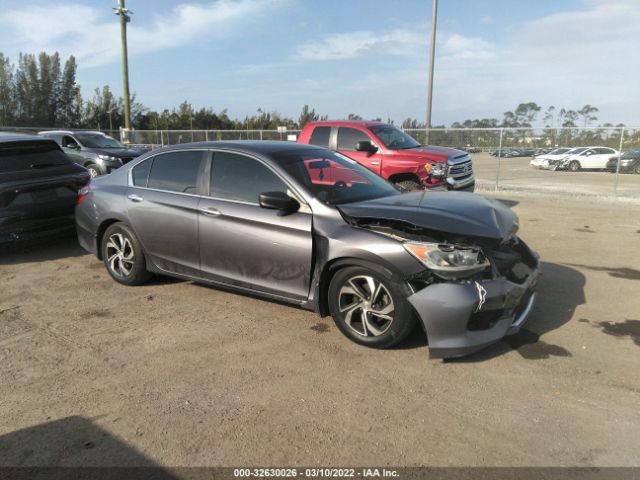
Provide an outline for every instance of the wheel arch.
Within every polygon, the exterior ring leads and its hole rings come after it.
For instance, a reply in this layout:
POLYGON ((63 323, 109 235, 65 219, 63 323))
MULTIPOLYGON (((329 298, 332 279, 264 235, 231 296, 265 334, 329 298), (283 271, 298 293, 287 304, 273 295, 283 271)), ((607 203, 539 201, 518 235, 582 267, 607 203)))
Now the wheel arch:
POLYGON ((331 281, 337 272, 344 268, 351 267, 361 267, 370 269, 383 275, 396 276, 397 273, 384 266, 369 260, 353 257, 340 257, 328 261, 324 266, 320 275, 318 286, 318 313, 323 317, 330 315, 328 300, 328 292, 331 281))
POLYGON ((399 173, 389 176, 388 181, 394 183, 405 181, 415 181, 420 184, 422 184, 422 180, 421 180, 416 173, 408 172, 402 172, 404 173, 399 173))
POLYGON ((124 223, 121 219, 115 218, 110 218, 103 221, 99 226, 96 233, 96 256, 101 260, 103 260, 102 249, 102 242, 104 235, 107 229, 112 225, 116 223, 124 223))

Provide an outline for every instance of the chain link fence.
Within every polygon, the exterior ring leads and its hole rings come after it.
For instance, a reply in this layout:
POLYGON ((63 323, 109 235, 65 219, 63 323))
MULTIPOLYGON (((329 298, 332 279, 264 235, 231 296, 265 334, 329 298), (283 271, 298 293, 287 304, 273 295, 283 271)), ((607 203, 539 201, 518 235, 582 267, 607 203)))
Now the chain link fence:
MULTIPOLYGON (((459 128, 409 129, 404 130, 422 144, 456 148, 468 151, 472 157, 478 190, 516 190, 578 195, 613 195, 640 199, 640 127, 620 127, 519 128, 459 128), (573 165, 563 160, 567 152, 549 157, 553 149, 585 148, 576 154, 573 165)), ((296 140, 300 130, 122 130, 102 130, 101 131, 130 145, 153 149, 168 145, 202 141, 257 140, 296 140)), ((3 128, 3 130, 36 133, 50 128, 3 128)))

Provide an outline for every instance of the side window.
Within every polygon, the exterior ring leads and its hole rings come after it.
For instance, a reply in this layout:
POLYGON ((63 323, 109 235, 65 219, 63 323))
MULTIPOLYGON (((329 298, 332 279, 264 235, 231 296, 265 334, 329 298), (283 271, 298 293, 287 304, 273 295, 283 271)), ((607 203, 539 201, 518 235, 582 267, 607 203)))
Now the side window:
POLYGON ((146 187, 150 169, 152 164, 153 159, 148 159, 136 165, 132 170, 132 178, 134 186, 142 187, 146 187))
POLYGON ((154 189, 193 194, 197 193, 197 180, 203 154, 203 151, 183 151, 157 155, 153 160, 148 178, 147 186, 154 189))
POLYGON ((239 154, 224 152, 215 152, 211 172, 211 195, 216 198, 258 203, 259 193, 278 191, 287 192, 287 186, 281 179, 266 166, 254 159, 239 154))
POLYGON ((360 141, 370 141, 370 138, 363 132, 359 130, 351 128, 345 128, 341 127, 338 131, 337 140, 337 151, 356 151, 356 144, 360 141))
POLYGON ((63 147, 67 147, 70 144, 77 144, 76 140, 71 137, 71 136, 66 135, 62 137, 61 144, 63 147))
POLYGON ((331 130, 331 127, 327 126, 319 126, 315 127, 309 141, 310 144, 319 146, 324 147, 328 147, 331 130))

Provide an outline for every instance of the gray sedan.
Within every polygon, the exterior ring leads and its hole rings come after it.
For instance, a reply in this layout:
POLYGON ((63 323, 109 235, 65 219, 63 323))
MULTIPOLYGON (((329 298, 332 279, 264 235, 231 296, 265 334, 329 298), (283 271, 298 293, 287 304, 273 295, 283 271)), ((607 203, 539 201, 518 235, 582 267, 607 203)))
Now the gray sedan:
POLYGON ((472 193, 454 192, 399 192, 392 185, 344 155, 317 147, 283 142, 208 142, 175 146, 149 152, 81 190, 76 211, 77 232, 81 245, 101 258, 113 279, 128 286, 143 283, 154 274, 169 275, 292 303, 333 317, 340 330, 356 343, 384 349, 401 343, 419 322, 427 334, 431 356, 438 358, 466 355, 519 330, 534 303, 539 261, 536 254, 516 235, 518 224, 515 214, 502 203, 472 193))

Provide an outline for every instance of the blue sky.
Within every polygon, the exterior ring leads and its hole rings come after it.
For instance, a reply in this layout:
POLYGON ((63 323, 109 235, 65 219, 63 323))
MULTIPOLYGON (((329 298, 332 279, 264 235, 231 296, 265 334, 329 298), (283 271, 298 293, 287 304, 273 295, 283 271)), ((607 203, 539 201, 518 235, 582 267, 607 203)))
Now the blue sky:
MULTIPOLYGON (((429 0, 127 0, 127 5, 134 13, 129 32, 131 90, 142 103, 153 109, 171 108, 185 100, 197 107, 227 108, 231 117, 253 114, 258 107, 297 117, 303 104, 309 104, 319 112, 338 119, 354 112, 368 118, 390 117, 399 122, 407 117, 424 118, 431 5, 429 0)), ((577 109, 587 103, 600 107, 599 121, 639 125, 640 33, 640 0, 483 0, 440 0, 433 113, 435 125, 471 118, 500 116, 522 101, 577 109)), ((121 93, 120 47, 117 17, 111 12, 116 0, 18 0, 0 0, 0 51, 16 60, 19 52, 59 51, 64 55, 75 54, 79 63, 78 80, 86 97, 94 88, 108 83, 117 94, 121 93)))

